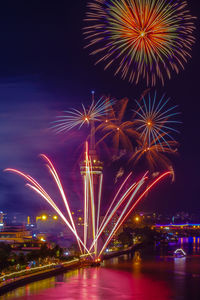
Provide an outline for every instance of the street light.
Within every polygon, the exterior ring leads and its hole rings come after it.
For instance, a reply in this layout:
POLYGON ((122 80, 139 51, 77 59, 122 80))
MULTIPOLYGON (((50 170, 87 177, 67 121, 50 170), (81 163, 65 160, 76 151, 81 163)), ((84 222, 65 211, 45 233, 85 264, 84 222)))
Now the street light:
POLYGON ((139 222, 140 220, 140 219, 137 215, 135 218, 135 222, 139 222))

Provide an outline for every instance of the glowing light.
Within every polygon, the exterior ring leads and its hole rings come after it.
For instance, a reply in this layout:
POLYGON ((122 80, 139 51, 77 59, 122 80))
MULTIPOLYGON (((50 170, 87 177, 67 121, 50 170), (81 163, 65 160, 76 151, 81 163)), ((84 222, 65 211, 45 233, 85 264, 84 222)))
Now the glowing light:
POLYGON ((179 227, 183 229, 185 228, 183 227, 193 227, 194 226, 199 227, 200 225, 200 224, 195 224, 188 223, 184 224, 172 224, 162 225, 156 224, 155 226, 159 228, 159 227, 162 228, 167 226, 168 227, 179 227))
POLYGON ((53 219, 56 220, 59 218, 55 215, 54 217, 53 215, 53 219))
POLYGON ((119 101, 118 102, 118 109, 111 108, 108 114, 106 117, 107 122, 101 122, 96 129, 96 132, 99 132, 103 134, 103 137, 98 140, 96 144, 97 145, 107 140, 111 141, 113 145, 115 150, 118 150, 121 145, 124 149, 133 150, 132 141, 131 143, 132 138, 134 138, 138 137, 138 133, 135 129, 134 126, 134 122, 130 121, 124 121, 124 115, 127 107, 128 101, 129 100, 126 98, 119 101))
POLYGON ((57 120, 52 123, 54 124, 52 127, 56 133, 59 133, 71 130, 75 127, 81 128, 86 122, 88 126, 92 122, 100 121, 102 117, 106 115, 109 111, 114 102, 115 101, 107 97, 101 97, 95 104, 94 99, 93 99, 91 104, 89 108, 87 110, 83 104, 82 105, 82 110, 73 109, 63 112, 66 113, 62 116, 57 117, 57 120))
POLYGON ((164 94, 156 104, 157 93, 155 93, 152 100, 150 92, 145 100, 144 96, 140 102, 136 101, 138 108, 137 110, 134 110, 134 123, 139 136, 138 141, 138 146, 135 151, 131 158, 136 164, 144 155, 152 171, 154 169, 159 165, 161 165, 169 170, 172 168, 171 163, 169 159, 165 154, 173 154, 177 153, 177 143, 171 133, 179 133, 177 129, 173 126, 182 122, 175 119, 176 116, 180 114, 180 113, 176 111, 177 106, 168 107, 169 98, 164 100, 165 96, 164 94))
POLYGON ((46 221, 44 220, 47 220, 47 216, 46 215, 42 215, 41 219, 42 217, 42 220, 46 221))
MULTIPOLYGON (((76 227, 75 226, 72 215, 71 211, 69 207, 68 201, 67 199, 64 191, 60 180, 58 175, 52 163, 48 157, 46 155, 42 154, 41 157, 45 160, 46 160, 48 164, 47 166, 50 172, 50 173, 54 179, 56 183, 60 193, 63 201, 64 203, 69 216, 73 229, 77 235, 76 227)), ((77 240, 78 242, 79 247, 82 254, 82 250, 80 245, 79 240, 77 240)))
MULTIPOLYGON (((52 199, 37 181, 30 176, 14 169, 6 169, 6 171, 13 172, 25 178, 28 182, 26 185, 43 197, 55 211, 59 217, 63 220, 68 228, 69 228, 76 238, 81 252, 83 255, 82 246, 84 250, 84 254, 96 259, 98 262, 101 255, 115 233, 123 223, 135 207, 148 191, 158 182, 167 175, 171 174, 171 172, 166 172, 153 181, 140 196, 138 195, 142 187, 148 178, 146 172, 139 181, 127 183, 132 173, 130 173, 122 184, 116 194, 101 225, 99 227, 100 211, 101 206, 102 184, 103 176, 100 177, 100 183, 98 195, 97 214, 95 210, 94 191, 94 182, 92 168, 92 162, 88 152, 88 145, 86 142, 86 151, 85 155, 86 165, 86 171, 84 177, 84 240, 83 242, 77 233, 75 225, 69 205, 57 173, 51 161, 44 155, 42 156, 48 164, 47 166, 58 187, 67 211, 69 220, 69 222, 63 213, 52 199), (103 246, 98 250, 98 241, 102 233, 119 209, 122 206, 120 214, 113 228, 109 234, 103 246), (92 230, 93 239, 89 248, 87 247, 88 237, 88 230, 92 230), (119 197, 125 182, 128 186, 119 197), (90 217, 92 221, 91 228, 88 227, 90 217), (89 205, 90 207, 90 215, 89 215, 89 205), (117 201, 118 195, 119 199, 117 201)), ((40 237, 41 241, 45 241, 44 237, 40 237)), ((79 220, 83 220, 80 216, 79 220)))
POLYGON ((120 193, 127 181, 130 177, 132 174, 132 172, 128 174, 128 175, 122 183, 117 192, 107 211, 106 212, 106 213, 102 221, 101 225, 99 229, 99 231, 107 218, 108 215, 116 200, 120 193))
POLYGON ((180 133, 171 125, 177 124, 181 122, 173 118, 181 113, 174 110, 178 107, 177 106, 167 107, 169 101, 168 97, 165 101, 165 95, 163 95, 156 105, 157 93, 155 93, 152 101, 151 97, 151 93, 148 94, 148 98, 147 102, 143 96, 142 100, 142 104, 137 101, 136 102, 138 106, 138 110, 134 110, 135 116, 134 120, 137 125, 137 130, 141 135, 143 137, 144 143, 148 143, 150 148, 152 140, 157 143, 155 144, 160 144, 162 147, 162 142, 166 144, 170 149, 170 145, 166 139, 167 138, 174 141, 174 139, 171 135, 171 132, 180 133))
POLYGON ((116 74, 120 74, 123 80, 128 78, 130 82, 146 81, 147 85, 155 85, 157 81, 161 81, 163 85, 166 78, 171 78, 171 73, 175 72, 178 73, 180 69, 184 69, 184 65, 191 56, 191 48, 195 41, 193 34, 195 28, 194 21, 194 17, 190 15, 186 1, 178 0, 171 1, 165 0, 120 0, 116 1, 110 0, 91 0, 89 3, 85 21, 89 24, 84 28, 84 33, 87 43, 87 47, 91 48, 91 54, 98 57, 96 64, 101 63, 105 64, 105 69, 112 67, 116 74))
MULTIPOLYGON (((105 249, 115 233, 116 233, 121 226, 128 217, 135 207, 141 200, 152 187, 160 181, 160 180, 168 175, 171 175, 171 172, 165 172, 152 182, 138 198, 131 207, 131 208, 128 209, 128 211, 125 209, 116 223, 107 239, 102 248, 100 252, 99 251, 99 256, 103 253, 104 249, 105 249)), ((142 179, 143 180, 138 182, 140 185, 141 187, 145 178, 144 176, 142 179)))
MULTIPOLYGON (((152 171, 160 167, 170 170, 174 175, 174 173, 170 160, 166 155, 173 155, 177 154, 177 142, 168 140, 165 138, 168 138, 163 135, 157 138, 160 139, 164 137, 168 143, 155 140, 151 140, 150 145, 148 140, 145 141, 143 137, 139 140, 138 141, 138 145, 139 145, 135 150, 130 160, 132 160, 134 164, 137 164, 141 159, 145 157, 145 159, 147 162, 149 166, 149 170, 152 171)), ((174 180, 174 176, 173 175, 172 181, 174 180)))
POLYGON ((176 256, 180 256, 181 257, 186 256, 186 252, 181 248, 178 249, 177 248, 174 252, 175 257, 176 256))
POLYGON ((140 37, 144 37, 145 36, 145 32, 143 31, 141 32, 140 33, 140 37))
MULTIPOLYGON (((52 264, 45 265, 38 267, 34 267, 33 269, 31 268, 24 270, 18 271, 0 276, 0 280, 5 280, 11 278, 9 277, 14 277, 21 274, 27 274, 39 271, 40 270, 47 268, 52 268, 50 267, 54 268, 56 265, 57 267, 56 263, 50 263, 52 264)), ((61 263, 64 265, 72 264, 76 262, 79 262, 79 259, 76 259, 69 261, 61 263)))
MULTIPOLYGON (((29 187, 45 199, 46 202, 50 204, 53 209, 57 212, 60 217, 65 223, 69 228, 75 236, 77 238, 78 244, 83 246, 87 252, 89 252, 87 248, 78 235, 77 232, 69 222, 60 210, 55 203, 47 193, 41 186, 37 181, 30 176, 25 174, 22 172, 15 169, 8 168, 4 170, 7 171, 15 173, 25 178, 30 183, 26 184, 29 187)), ((82 251, 83 250, 79 246, 81 253, 82 251)))

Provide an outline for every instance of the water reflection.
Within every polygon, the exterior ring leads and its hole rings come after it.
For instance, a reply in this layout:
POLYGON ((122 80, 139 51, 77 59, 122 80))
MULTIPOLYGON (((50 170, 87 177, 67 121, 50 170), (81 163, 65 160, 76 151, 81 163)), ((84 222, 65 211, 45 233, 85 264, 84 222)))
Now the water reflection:
POLYGON ((47 289, 53 286, 54 286, 55 281, 55 277, 51 277, 51 278, 46 279, 39 282, 34 282, 25 286, 18 288, 9 293, 6 294, 0 297, 1 300, 14 299, 23 299, 21 298, 25 295, 27 296, 31 295, 36 294, 40 291, 47 289))
POLYGON ((92 299, 97 300, 106 300, 112 297, 113 300, 123 299, 127 300, 131 299, 138 300, 194 300, 199 299, 200 273, 199 238, 181 238, 177 244, 167 245, 158 245, 151 254, 151 248, 145 248, 130 255, 114 258, 104 262, 102 267, 98 268, 88 268, 70 271, 64 274, 27 285, 3 296, 0 299, 11 300, 9 299, 28 300, 42 300, 46 299, 57 300, 65 299, 76 300, 88 300, 92 299), (185 258, 174 258, 172 254, 174 249, 182 247, 189 255, 185 258))
POLYGON ((134 254, 133 260, 136 264, 137 263, 141 261, 141 255, 140 251, 136 251, 134 254))
MULTIPOLYGON (((28 299, 32 300, 57 299, 80 299, 85 300, 92 299, 96 300, 103 299, 109 299, 110 296, 114 299, 147 299, 152 300, 159 299, 166 300, 170 299, 170 292, 166 284, 161 281, 154 282, 154 280, 149 277, 144 275, 139 277, 137 276, 133 276, 130 272, 119 270, 109 269, 111 268, 92 268, 79 270, 75 277, 73 274, 70 278, 68 273, 65 274, 63 278, 63 282, 60 282, 60 278, 52 280, 54 284, 49 286, 46 280, 32 284, 30 284, 23 288, 18 289, 14 292, 7 294, 4 299, 18 299, 23 300, 28 299), (35 289, 32 289, 33 285, 38 285, 37 294, 35 289), (44 283, 46 285, 46 289, 41 287, 44 283)), ((137 274, 137 268, 135 270, 137 274)))
POLYGON ((174 261, 174 290, 176 294, 176 298, 180 297, 181 298, 179 299, 184 299, 185 289, 186 271, 186 257, 181 257, 183 258, 175 258, 174 261), (181 297, 182 295, 182 298, 181 297))

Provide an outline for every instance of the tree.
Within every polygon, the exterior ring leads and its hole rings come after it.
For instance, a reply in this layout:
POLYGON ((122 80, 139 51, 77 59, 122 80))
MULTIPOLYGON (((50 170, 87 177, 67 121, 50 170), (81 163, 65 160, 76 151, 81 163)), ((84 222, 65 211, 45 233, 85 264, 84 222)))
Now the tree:
POLYGON ((118 240, 124 245, 132 245, 133 241, 132 234, 130 232, 126 231, 126 232, 125 231, 121 232, 118 236, 118 240))
POLYGON ((0 270, 1 270, 9 266, 10 264, 9 259, 11 252, 11 246, 8 244, 2 243, 1 241, 0 246, 0 270))

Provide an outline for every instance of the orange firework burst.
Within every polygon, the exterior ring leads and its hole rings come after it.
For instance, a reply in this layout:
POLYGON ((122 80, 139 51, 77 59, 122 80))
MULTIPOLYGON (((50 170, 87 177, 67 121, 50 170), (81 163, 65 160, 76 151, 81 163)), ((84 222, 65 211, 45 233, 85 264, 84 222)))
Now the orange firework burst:
POLYGON ((131 121, 123 121, 123 118, 127 107, 128 101, 128 99, 123 99, 118 103, 119 107, 120 108, 115 110, 113 107, 109 112, 108 116, 100 124, 97 128, 96 131, 100 131, 103 133, 103 137, 98 141, 96 145, 97 145, 106 139, 111 139, 114 146, 115 150, 119 150, 120 143, 124 148, 129 150, 133 150, 132 141, 131 143, 131 138, 133 138, 137 139, 138 135, 136 131, 133 126, 135 124, 131 121))
POLYGON ((134 153, 130 159, 134 161, 134 165, 135 164, 140 160, 143 158, 146 160, 151 170, 155 170, 155 168, 160 167, 158 166, 163 167, 169 169, 171 168, 171 164, 170 159, 165 154, 170 155, 177 154, 178 150, 177 149, 178 144, 177 142, 173 140, 173 141, 169 140, 165 142, 160 142, 160 139, 166 138, 165 134, 162 134, 155 139, 153 139, 149 145, 149 141, 148 141, 143 138, 142 137, 140 141, 138 141, 139 146, 136 149, 134 153))
POLYGON ((164 84, 165 77, 171 78, 171 74, 174 70, 177 74, 180 68, 184 69, 184 65, 190 55, 191 46, 193 45, 195 40, 193 34, 195 27, 193 22, 194 18, 190 14, 187 8, 187 2, 180 0, 120 0, 116 1, 110 0, 92 0, 88 5, 89 9, 86 16, 86 21, 88 22, 88 26, 84 28, 84 33, 88 43, 86 47, 92 47, 91 55, 99 55, 97 62, 105 62, 105 70, 112 65, 115 72, 115 74, 120 73, 123 79, 128 78, 130 82, 142 80, 146 79, 147 85, 155 85, 158 78, 164 84), (92 48, 96 45, 98 48, 92 48))

